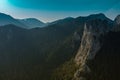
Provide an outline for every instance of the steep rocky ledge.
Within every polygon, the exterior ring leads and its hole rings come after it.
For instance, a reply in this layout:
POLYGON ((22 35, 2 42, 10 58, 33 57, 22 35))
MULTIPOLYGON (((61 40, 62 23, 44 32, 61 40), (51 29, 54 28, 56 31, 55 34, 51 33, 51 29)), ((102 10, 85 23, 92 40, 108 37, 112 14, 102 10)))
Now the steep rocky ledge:
POLYGON ((74 79, 72 80, 86 80, 88 77, 91 71, 91 69, 86 64, 87 61, 93 59, 96 54, 97 51, 101 48, 102 44, 102 39, 110 29, 109 25, 106 20, 96 19, 88 21, 87 21, 84 26, 84 30, 82 38, 81 45, 78 51, 76 56, 75 57, 75 62, 79 67, 79 68, 76 72, 74 76, 74 79))

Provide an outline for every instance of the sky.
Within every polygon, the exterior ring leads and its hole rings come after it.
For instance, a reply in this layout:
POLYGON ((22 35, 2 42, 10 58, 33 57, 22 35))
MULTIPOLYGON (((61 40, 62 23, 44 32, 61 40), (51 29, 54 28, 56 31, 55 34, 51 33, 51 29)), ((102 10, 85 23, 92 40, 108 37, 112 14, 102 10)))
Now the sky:
POLYGON ((14 17, 15 18, 21 18, 19 19, 28 18, 36 18, 44 22, 49 22, 54 21, 58 19, 61 19, 67 17, 71 17, 86 16, 92 14, 103 13, 108 17, 112 19, 114 19, 119 13, 120 15, 120 0, 0 0, 0 11, 1 13, 5 13, 10 15, 14 17))

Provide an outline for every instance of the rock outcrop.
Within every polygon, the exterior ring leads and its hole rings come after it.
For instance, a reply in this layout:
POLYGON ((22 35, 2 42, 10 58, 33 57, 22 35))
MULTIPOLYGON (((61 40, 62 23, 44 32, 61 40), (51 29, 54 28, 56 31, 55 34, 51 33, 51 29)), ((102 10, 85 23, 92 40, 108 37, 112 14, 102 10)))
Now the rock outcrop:
POLYGON ((76 57, 75 55, 75 60, 76 64, 80 67, 79 68, 76 72, 74 76, 74 79, 72 80, 86 80, 89 75, 91 71, 89 68, 90 67, 86 65, 86 62, 89 60, 93 59, 96 54, 96 53, 101 47, 102 43, 102 39, 106 33, 110 30, 109 27, 109 26, 106 20, 96 19, 95 20, 87 21, 84 26, 84 30, 82 38, 81 45, 78 51, 76 57))
POLYGON ((115 19, 115 23, 116 25, 120 25, 120 15, 118 15, 115 19))
POLYGON ((113 31, 118 32, 116 31, 120 31, 120 15, 119 15, 115 18, 114 23, 113 31))

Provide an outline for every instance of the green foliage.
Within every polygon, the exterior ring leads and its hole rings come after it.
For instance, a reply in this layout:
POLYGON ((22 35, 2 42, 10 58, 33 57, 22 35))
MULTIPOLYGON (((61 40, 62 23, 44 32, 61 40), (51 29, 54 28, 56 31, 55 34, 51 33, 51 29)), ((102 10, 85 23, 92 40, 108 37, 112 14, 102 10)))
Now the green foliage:
POLYGON ((92 71, 91 76, 90 75, 89 80, 120 80, 120 37, 117 36, 120 36, 120 32, 109 32, 107 36, 106 36, 104 41, 103 44, 102 48, 101 48, 93 60, 92 60, 87 63, 92 71))
POLYGON ((74 23, 68 22, 67 23, 59 24, 54 24, 49 26, 49 27, 42 28, 28 29, 30 30, 20 28, 13 25, 9 25, 1 27, 0 28, 0 70, 0 79, 3 80, 49 80, 49 77, 51 77, 51 74, 54 70, 55 69, 61 65, 66 61, 69 61, 75 54, 76 49, 77 51, 78 46, 75 45, 73 39, 73 34, 78 27, 79 27, 78 25, 74 25, 74 23))
POLYGON ((72 80, 75 72, 78 68, 78 66, 73 62, 75 61, 71 60, 67 62, 66 62, 62 65, 60 66, 56 69, 54 71, 52 75, 51 80, 72 80))

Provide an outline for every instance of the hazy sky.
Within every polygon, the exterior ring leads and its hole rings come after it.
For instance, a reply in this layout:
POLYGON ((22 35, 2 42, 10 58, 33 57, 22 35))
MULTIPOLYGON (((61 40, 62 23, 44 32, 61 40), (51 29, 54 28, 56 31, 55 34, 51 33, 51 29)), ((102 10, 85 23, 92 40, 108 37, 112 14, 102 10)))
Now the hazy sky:
POLYGON ((63 18, 68 17, 86 16, 90 14, 101 13, 103 13, 110 18, 113 19, 119 14, 120 14, 120 0, 0 0, 0 12, 4 13, 9 14, 16 18, 26 18, 31 17, 36 18, 42 20, 40 21, 48 22, 63 18))

